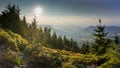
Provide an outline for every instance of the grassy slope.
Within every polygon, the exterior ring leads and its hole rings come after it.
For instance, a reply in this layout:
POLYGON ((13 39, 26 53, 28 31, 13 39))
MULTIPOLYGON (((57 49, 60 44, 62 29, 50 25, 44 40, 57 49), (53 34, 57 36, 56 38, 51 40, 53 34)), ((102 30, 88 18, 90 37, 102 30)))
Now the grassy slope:
MULTIPOLYGON (((98 56, 92 55, 86 55, 78 53, 77 53, 70 51, 60 50, 56 49, 52 49, 45 47, 42 48, 42 53, 43 55, 40 54, 37 56, 42 57, 43 56, 47 58, 44 58, 44 59, 48 59, 46 60, 44 60, 40 58, 39 59, 41 59, 40 61, 39 63, 43 64, 43 62, 46 63, 45 65, 47 65, 47 64, 46 61, 49 62, 50 60, 50 63, 56 65, 59 63, 63 63, 61 64, 62 66, 62 68, 72 68, 70 67, 75 68, 80 68, 78 67, 83 68, 85 68, 85 66, 90 66, 94 64, 99 60, 98 56), (58 58, 54 60, 54 57, 58 58), (56 64, 56 60, 58 63, 56 64)), ((59 66, 60 65, 56 66, 55 68, 59 66)), ((37 60, 36 61, 38 61, 38 58, 37 60)), ((34 60, 35 62, 35 58, 34 60)))
MULTIPOLYGON (((61 50, 48 48, 43 46, 41 52, 40 51, 37 55, 37 57, 42 57, 44 54, 44 57, 47 57, 45 58, 40 59, 42 58, 37 59, 37 62, 39 59, 41 63, 48 63, 45 61, 47 61, 51 64, 53 64, 53 66, 59 63, 57 63, 57 62, 61 63, 62 67, 63 68, 84 68, 84 67, 89 65, 91 66, 96 65, 96 66, 101 68, 105 68, 109 66, 109 68, 111 68, 115 66, 119 66, 120 62, 119 56, 120 57, 119 51, 120 51, 119 49, 115 50, 111 49, 106 53, 104 55, 98 56, 90 54, 85 55, 83 54, 77 53, 70 51, 61 50), (58 59, 55 59, 56 58, 58 59), (44 59, 46 60, 43 60, 44 59)), ((19 35, 14 33, 10 31, 6 31, 2 29, 0 29, 0 47, 2 43, 2 45, 7 45, 5 46, 8 51, 7 53, 6 51, 7 57, 6 55, 7 59, 8 59, 13 62, 16 62, 14 63, 20 64, 20 62, 18 63, 18 60, 16 61, 15 59, 19 59, 17 58, 20 56, 16 54, 19 52, 23 52, 24 49, 27 49, 27 47, 25 46, 29 46, 28 43, 28 42, 19 35), (15 51, 15 55, 13 54, 15 51), (12 53, 11 51, 12 49, 12 53)), ((35 58, 33 59, 33 57, 31 58, 31 56, 29 60, 31 61, 33 60, 33 62, 35 58)), ((29 50, 30 48, 28 47, 28 48, 29 50)), ((57 67, 60 65, 56 66, 57 67)))

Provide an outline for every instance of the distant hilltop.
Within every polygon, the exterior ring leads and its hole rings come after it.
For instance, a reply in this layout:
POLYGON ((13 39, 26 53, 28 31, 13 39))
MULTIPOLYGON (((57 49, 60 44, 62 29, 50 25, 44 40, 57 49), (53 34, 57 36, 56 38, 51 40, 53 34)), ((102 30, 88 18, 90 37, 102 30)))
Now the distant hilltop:
MULTIPOLYGON (((120 26, 106 26, 105 31, 109 33, 108 35, 120 34, 120 26)), ((82 31, 90 33, 94 33, 94 28, 95 30, 96 26, 90 26, 88 27, 83 29, 82 31)))

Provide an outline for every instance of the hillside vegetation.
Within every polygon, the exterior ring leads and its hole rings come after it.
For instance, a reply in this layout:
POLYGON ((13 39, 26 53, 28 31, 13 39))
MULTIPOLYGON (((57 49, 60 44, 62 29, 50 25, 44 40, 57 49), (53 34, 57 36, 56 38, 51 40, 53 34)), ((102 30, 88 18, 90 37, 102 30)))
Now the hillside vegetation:
POLYGON ((27 25, 25 15, 21 21, 20 17, 19 10, 15 5, 11 6, 10 3, 7 7, 2 13, 0 17, 0 67, 3 68, 26 67, 24 68, 90 68, 88 67, 97 68, 119 68, 120 66, 120 51, 119 38, 117 34, 116 36, 115 34, 114 39, 107 38, 108 33, 104 31, 105 27, 100 23, 102 22, 100 18, 99 21, 99 25, 97 25, 97 27, 94 31, 94 42, 91 44, 88 43, 90 42, 83 43, 82 47, 81 48, 79 47, 78 46, 77 42, 71 38, 71 40, 67 39, 65 35, 63 38, 60 35, 59 38, 55 32, 52 35, 51 30, 52 29, 38 27, 36 23, 37 23, 35 18, 33 19, 32 24, 27 25), (18 27, 19 25, 19 29, 18 27))

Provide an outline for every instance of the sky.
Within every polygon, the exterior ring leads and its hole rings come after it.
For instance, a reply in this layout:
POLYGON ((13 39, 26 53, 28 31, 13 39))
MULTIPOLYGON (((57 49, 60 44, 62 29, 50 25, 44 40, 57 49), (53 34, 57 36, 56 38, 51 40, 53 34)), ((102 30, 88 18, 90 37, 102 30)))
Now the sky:
POLYGON ((120 24, 120 0, 0 0, 0 12, 3 11, 7 4, 10 4, 8 3, 19 5, 19 6, 21 10, 21 16, 26 16, 28 22, 30 23, 32 19, 36 16, 38 23, 41 24, 58 25, 76 25, 85 26, 94 25, 98 24, 98 19, 101 18, 103 23, 103 24, 108 25, 112 25, 119 26, 120 24), (34 15, 36 14, 35 9, 38 8, 38 7, 42 9, 42 11, 39 16, 38 16, 34 15))

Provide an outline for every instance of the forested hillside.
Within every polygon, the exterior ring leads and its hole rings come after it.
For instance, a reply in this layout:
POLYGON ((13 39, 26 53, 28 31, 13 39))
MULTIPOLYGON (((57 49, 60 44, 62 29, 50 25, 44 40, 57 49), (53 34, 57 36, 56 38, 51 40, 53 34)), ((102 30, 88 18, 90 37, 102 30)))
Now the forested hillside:
POLYGON ((83 43, 82 47, 78 47, 78 46, 77 42, 73 39, 71 38, 70 40, 65 37, 67 36, 62 37, 57 35, 56 32, 51 33, 51 29, 46 27, 44 28, 37 26, 37 23, 36 18, 33 18, 31 25, 26 22, 26 18, 25 16, 21 17, 23 16, 20 17, 20 10, 18 6, 9 4, 0 14, 0 67, 3 68, 26 67, 24 68, 90 68, 88 67, 97 68, 119 68, 120 66, 120 51, 119 38, 117 34, 114 37, 114 39, 107 38, 108 32, 105 32, 105 28, 107 28, 103 25, 102 24, 102 20, 100 19, 98 20, 99 22, 94 31, 94 42, 90 43, 89 42, 83 43))

